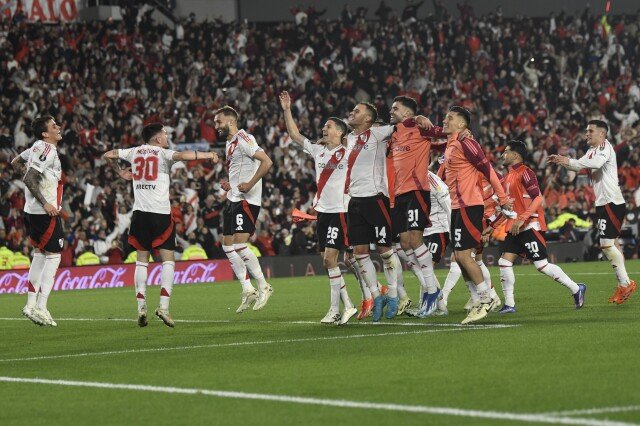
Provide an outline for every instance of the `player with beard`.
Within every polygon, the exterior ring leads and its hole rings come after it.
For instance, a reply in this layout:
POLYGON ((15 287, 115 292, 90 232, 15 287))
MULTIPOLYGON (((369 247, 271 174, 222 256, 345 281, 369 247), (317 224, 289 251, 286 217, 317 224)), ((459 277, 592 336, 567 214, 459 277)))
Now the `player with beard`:
POLYGON ((504 216, 495 221, 483 231, 483 239, 486 243, 496 227, 506 220, 507 235, 501 246, 502 255, 499 260, 501 282, 503 286, 505 298, 505 304, 500 313, 507 314, 516 312, 514 294, 515 276, 513 270, 513 263, 517 258, 519 254, 524 253, 528 259, 532 261, 537 270, 563 285, 570 291, 573 296, 576 310, 583 307, 586 288, 584 284, 575 282, 558 266, 547 261, 546 243, 543 233, 547 230, 542 209, 543 200, 535 173, 523 163, 527 155, 526 145, 521 141, 514 140, 509 142, 504 152, 504 165, 508 167, 508 172, 502 180, 502 184, 508 196, 514 199, 514 211, 518 217, 509 219, 504 216))
POLYGON ((243 129, 238 128, 239 114, 228 105, 217 110, 214 120, 215 128, 221 137, 226 139, 226 163, 229 175, 229 182, 223 182, 223 189, 227 191, 227 204, 223 213, 223 249, 229 260, 236 276, 241 282, 243 291, 241 303, 236 312, 241 313, 253 305, 253 310, 260 310, 266 305, 273 292, 272 287, 266 281, 258 259, 247 245, 250 237, 255 231, 255 223, 261 208, 262 196, 262 179, 272 167, 272 161, 257 143, 254 137, 243 129), (258 291, 252 286, 247 274, 247 270, 258 283, 258 291))

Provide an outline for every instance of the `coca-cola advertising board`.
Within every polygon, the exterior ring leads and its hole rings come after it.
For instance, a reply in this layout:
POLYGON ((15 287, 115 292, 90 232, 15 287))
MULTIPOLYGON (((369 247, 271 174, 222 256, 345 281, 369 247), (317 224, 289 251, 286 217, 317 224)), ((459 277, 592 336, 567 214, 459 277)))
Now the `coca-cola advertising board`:
MULTIPOLYGON (((78 290, 101 288, 129 287, 134 285, 135 264, 121 264, 119 265, 105 265, 61 268, 57 271, 53 291, 78 290)), ((224 260, 205 260, 201 261, 176 261, 174 280, 174 284, 208 283, 234 279, 233 272, 228 261, 224 260)), ((0 272, 0 294, 11 293, 26 293, 28 288, 28 270, 9 270, 0 272)), ((162 263, 150 263, 148 270, 148 285, 160 285, 162 263)))

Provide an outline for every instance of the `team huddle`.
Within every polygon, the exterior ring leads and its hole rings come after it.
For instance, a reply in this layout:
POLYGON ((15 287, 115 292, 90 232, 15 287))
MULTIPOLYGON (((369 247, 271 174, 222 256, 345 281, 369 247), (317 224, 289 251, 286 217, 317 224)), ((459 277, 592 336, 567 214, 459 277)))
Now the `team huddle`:
MULTIPOLYGON (((460 106, 450 107, 441 128, 419 114, 415 99, 399 95, 391 106, 390 126, 380 122, 374 105, 359 102, 350 113, 346 122, 334 116, 327 119, 320 139, 313 143, 301 134, 292 115, 290 94, 283 92, 279 98, 290 138, 315 160, 317 190, 312 204, 317 216, 295 212, 293 220, 317 219, 317 238, 330 283, 330 309, 320 323, 343 325, 356 315, 359 321, 371 315, 374 322, 404 314, 421 318, 448 314, 448 297, 459 278, 464 276, 470 295, 462 325, 479 321, 493 311, 503 314, 516 313, 513 263, 520 256, 529 258, 539 271, 566 287, 573 297, 576 310, 583 307, 587 286, 572 280, 560 267, 547 261, 543 200, 535 173, 525 164, 529 153, 524 142, 511 140, 504 149, 503 160, 509 171, 502 177, 496 173, 469 129, 471 112, 460 106), (482 260, 482 249, 499 226, 506 228, 499 263, 504 304, 492 284, 489 270, 482 260), (357 278, 362 297, 358 310, 350 299, 339 264, 340 251, 345 251, 344 261, 357 278), (404 285, 402 259, 421 283, 415 307, 404 285), (434 266, 442 260, 448 243, 452 245, 451 266, 443 287, 434 273, 434 266), (379 283, 370 250, 374 246, 382 259, 386 286, 379 283), (441 159, 437 174, 429 170, 433 149, 441 159)), ((162 261, 160 302, 154 314, 170 327, 176 325, 168 310, 174 279, 176 238, 169 197, 171 165, 177 161, 220 161, 215 152, 177 151, 169 149, 167 132, 160 122, 142 128, 142 146, 105 152, 103 159, 115 168, 121 178, 132 181, 134 202, 128 242, 136 251, 135 284, 139 327, 148 325, 146 300, 147 270, 151 251, 157 251, 162 261), (121 169, 118 159, 131 164, 121 169)), ((225 158, 229 179, 221 184, 229 199, 223 213, 223 248, 242 287, 241 303, 236 312, 264 309, 274 291, 265 278, 258 260, 247 244, 254 230, 262 199, 262 179, 274 164, 250 133, 238 128, 239 115, 233 108, 226 106, 216 111, 215 128, 226 141, 225 158)), ((26 196, 25 219, 35 252, 28 274, 28 296, 22 314, 38 325, 57 326, 46 306, 57 273, 64 237, 60 215, 63 190, 61 165, 56 148, 61 138, 60 127, 50 115, 35 119, 31 128, 39 140, 12 161, 12 165, 23 172, 26 196)), ((614 269, 618 283, 610 303, 623 304, 638 287, 627 274, 622 253, 616 246, 626 209, 619 186, 615 151, 607 139, 608 125, 601 120, 589 121, 585 135, 590 148, 580 160, 552 154, 550 162, 572 170, 587 169, 595 192, 600 247, 614 269)))

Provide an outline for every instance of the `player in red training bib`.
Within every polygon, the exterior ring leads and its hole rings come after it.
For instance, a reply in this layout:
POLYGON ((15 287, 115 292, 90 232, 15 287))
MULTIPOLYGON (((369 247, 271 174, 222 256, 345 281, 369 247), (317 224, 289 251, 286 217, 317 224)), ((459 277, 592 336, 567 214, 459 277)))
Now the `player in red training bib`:
POLYGON ((566 287, 573 296, 576 309, 580 309, 583 305, 586 286, 575 282, 558 266, 547 261, 546 243, 543 233, 547 230, 542 207, 543 200, 535 173, 527 166, 523 162, 527 155, 527 149, 523 142, 514 140, 509 142, 504 153, 504 164, 509 167, 509 171, 503 179, 502 183, 507 195, 514 200, 514 210, 517 215, 516 219, 508 219, 502 216, 483 231, 483 240, 487 241, 496 226, 506 220, 507 235, 501 246, 502 255, 499 261, 501 281, 505 297, 505 304, 499 312, 503 314, 516 312, 514 296, 515 276, 513 270, 513 263, 519 255, 524 255, 533 262, 538 271, 548 276, 566 287))

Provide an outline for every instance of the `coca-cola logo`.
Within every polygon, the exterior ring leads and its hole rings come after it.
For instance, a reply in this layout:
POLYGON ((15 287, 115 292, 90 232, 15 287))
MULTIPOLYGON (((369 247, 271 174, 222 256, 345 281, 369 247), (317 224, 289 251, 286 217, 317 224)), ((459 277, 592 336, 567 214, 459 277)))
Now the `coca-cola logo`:
POLYGON ((123 266, 114 267, 106 266, 98 269, 92 273, 84 275, 80 275, 74 274, 72 269, 66 269, 62 270, 58 273, 53 287, 54 291, 65 290, 76 290, 98 288, 104 288, 125 287, 124 275, 127 269, 123 266))
MULTIPOLYGON (((108 265, 64 268, 60 268, 57 273, 53 289, 54 291, 77 290, 100 288, 109 288, 133 286, 134 282, 135 264, 124 264, 122 265, 108 265)), ((204 261, 192 261, 176 262, 174 274, 174 284, 207 283, 233 279, 233 273, 228 262, 224 260, 206 260, 204 261)), ((28 289, 28 270, 12 270, 0 272, 0 294, 7 293, 26 293, 28 289)), ((148 284, 153 285, 159 285, 161 280, 162 264, 154 263, 149 266, 148 284)))
MULTIPOLYGON (((177 268, 174 273, 174 283, 179 284, 214 282, 220 280, 220 277, 216 276, 215 272, 220 265, 219 263, 203 262, 192 262, 185 269, 177 268)), ((162 265, 158 264, 149 269, 148 282, 149 285, 160 285, 162 270, 162 265)))
POLYGON ((7 293, 23 293, 27 292, 28 288, 28 270, 21 270, 19 271, 3 271, 0 275, 0 294, 7 293))

